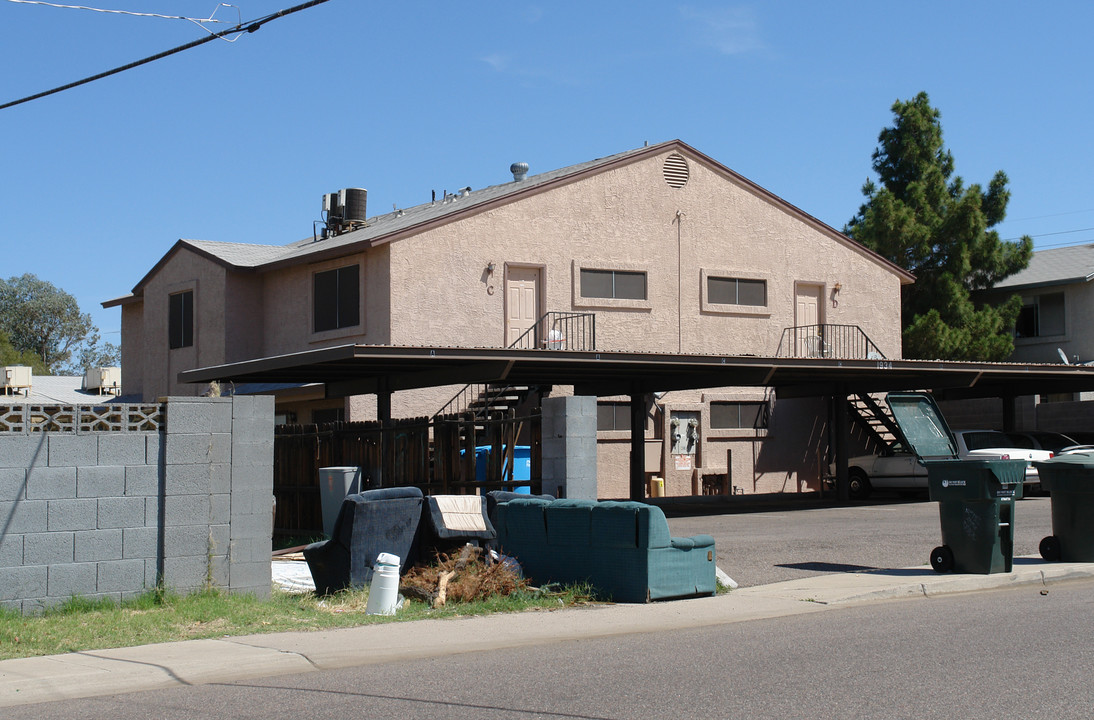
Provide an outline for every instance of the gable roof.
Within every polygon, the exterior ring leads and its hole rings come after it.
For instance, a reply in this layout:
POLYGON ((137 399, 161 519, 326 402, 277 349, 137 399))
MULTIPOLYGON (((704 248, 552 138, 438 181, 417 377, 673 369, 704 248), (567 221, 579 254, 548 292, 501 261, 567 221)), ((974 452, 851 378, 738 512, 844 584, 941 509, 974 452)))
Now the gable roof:
POLYGON ((1089 282, 1094 278, 1094 244, 1043 250, 1034 252, 1027 268, 994 285, 993 289, 1013 289, 1042 287, 1089 282))
POLYGON ((447 195, 439 200, 369 218, 363 228, 325 239, 308 238, 283 246, 257 245, 180 239, 157 264, 139 281, 130 294, 102 303, 106 308, 138 300, 144 286, 173 255, 184 248, 236 271, 263 272, 287 266, 332 259, 423 232, 428 229, 464 218, 519 199, 578 181, 599 173, 673 150, 707 166, 744 189, 779 207, 822 232, 846 247, 862 254, 897 275, 903 285, 914 282, 912 274, 793 205, 679 140, 674 140, 632 150, 481 189, 447 195))

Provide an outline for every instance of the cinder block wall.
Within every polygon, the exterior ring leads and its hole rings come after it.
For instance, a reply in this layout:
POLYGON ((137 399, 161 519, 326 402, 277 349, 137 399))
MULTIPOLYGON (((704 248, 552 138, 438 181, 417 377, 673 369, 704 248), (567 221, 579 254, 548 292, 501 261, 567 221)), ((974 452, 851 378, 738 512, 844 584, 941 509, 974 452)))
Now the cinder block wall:
POLYGON ((598 499, 597 471, 597 398, 590 396, 562 396, 543 399, 542 407, 542 489, 545 494, 577 499, 598 499))
POLYGON ((171 398, 161 406, 55 407, 0 405, 0 604, 27 613, 77 596, 123 599, 154 587, 161 578, 166 586, 184 593, 211 584, 234 591, 269 596, 272 523, 273 403, 271 397, 171 398))

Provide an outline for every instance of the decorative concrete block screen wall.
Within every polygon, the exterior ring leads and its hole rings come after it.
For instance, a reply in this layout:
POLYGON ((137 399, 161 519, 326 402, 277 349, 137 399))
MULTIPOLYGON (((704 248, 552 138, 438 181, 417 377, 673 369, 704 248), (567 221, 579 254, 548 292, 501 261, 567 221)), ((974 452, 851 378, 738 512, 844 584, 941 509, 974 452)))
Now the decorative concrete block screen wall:
POLYGON ((159 583, 184 593, 209 585, 269 597, 271 583, 273 397, 245 396, 226 398, 173 397, 154 405, 53 406, 0 404, 0 604, 26 613, 78 596, 122 599, 155 587, 159 583))

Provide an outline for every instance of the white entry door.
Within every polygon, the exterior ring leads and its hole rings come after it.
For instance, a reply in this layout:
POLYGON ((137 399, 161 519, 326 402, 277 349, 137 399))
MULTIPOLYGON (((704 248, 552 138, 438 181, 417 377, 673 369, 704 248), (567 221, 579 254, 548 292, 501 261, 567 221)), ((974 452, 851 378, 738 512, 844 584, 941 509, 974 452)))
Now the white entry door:
POLYGON ((795 326, 799 328, 797 332, 798 356, 803 357, 818 357, 827 355, 824 340, 818 331, 819 327, 823 322, 823 285, 799 284, 795 288, 796 307, 795 326))
MULTIPOLYGON (((540 316, 540 296, 541 272, 539 268, 519 267, 507 267, 506 282, 506 345, 510 346, 515 342, 527 331, 534 326, 540 316)), ((528 338, 527 347, 534 348, 538 346, 538 338, 528 338)))

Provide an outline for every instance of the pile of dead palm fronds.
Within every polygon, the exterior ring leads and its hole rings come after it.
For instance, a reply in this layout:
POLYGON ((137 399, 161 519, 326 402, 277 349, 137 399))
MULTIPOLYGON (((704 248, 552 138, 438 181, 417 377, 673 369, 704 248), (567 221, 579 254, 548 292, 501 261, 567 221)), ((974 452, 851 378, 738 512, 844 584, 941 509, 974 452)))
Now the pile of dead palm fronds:
POLYGON ((484 557, 482 548, 466 545, 456 554, 440 554, 433 564, 414 567, 407 572, 400 582, 400 592, 405 596, 419 600, 435 608, 444 606, 448 602, 466 602, 485 599, 494 596, 504 596, 527 588, 527 584, 512 563, 492 561, 484 557))

